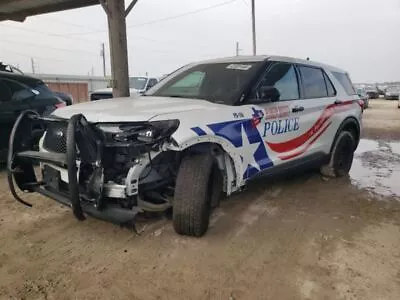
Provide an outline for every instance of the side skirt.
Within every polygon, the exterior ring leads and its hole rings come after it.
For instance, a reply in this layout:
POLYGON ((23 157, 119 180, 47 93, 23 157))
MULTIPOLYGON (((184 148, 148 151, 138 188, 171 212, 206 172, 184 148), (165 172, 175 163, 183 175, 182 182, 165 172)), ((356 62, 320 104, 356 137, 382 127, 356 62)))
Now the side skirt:
POLYGON ((300 172, 318 167, 329 162, 329 156, 325 153, 319 152, 309 156, 305 158, 301 158, 282 164, 278 166, 269 168, 255 175, 248 180, 248 182, 262 178, 269 178, 274 177, 281 176, 289 172, 300 172))

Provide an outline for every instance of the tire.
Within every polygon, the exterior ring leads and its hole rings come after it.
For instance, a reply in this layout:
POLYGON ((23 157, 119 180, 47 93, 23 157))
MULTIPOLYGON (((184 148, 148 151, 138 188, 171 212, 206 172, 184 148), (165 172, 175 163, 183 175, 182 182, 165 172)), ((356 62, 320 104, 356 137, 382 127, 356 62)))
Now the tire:
POLYGON ((197 237, 204 235, 208 228, 211 208, 211 191, 210 187, 213 164, 213 156, 201 154, 202 155, 188 156, 184 157, 181 163, 176 182, 173 206, 173 225, 175 230, 178 234, 197 237))
POLYGON ((321 167, 321 171, 322 175, 329 177, 341 177, 346 176, 349 172, 351 168, 353 160, 356 145, 355 140, 353 136, 350 132, 346 131, 342 131, 337 138, 334 145, 331 155, 330 160, 328 164, 321 167))

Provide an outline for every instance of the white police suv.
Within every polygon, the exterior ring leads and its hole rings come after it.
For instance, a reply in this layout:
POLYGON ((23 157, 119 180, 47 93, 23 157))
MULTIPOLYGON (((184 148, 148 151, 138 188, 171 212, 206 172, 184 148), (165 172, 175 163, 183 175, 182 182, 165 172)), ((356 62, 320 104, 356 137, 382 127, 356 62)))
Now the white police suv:
POLYGON ((121 98, 78 104, 56 110, 50 118, 42 118, 29 111, 22 114, 16 124, 10 141, 9 166, 10 187, 18 201, 25 203, 15 192, 13 178, 20 189, 29 192, 38 192, 72 208, 74 215, 82 221, 86 214, 120 224, 132 221, 136 214, 142 212, 160 212, 172 210, 174 228, 178 234, 201 236, 207 231, 211 209, 217 206, 222 192, 228 195, 239 190, 254 178, 318 166, 325 175, 345 176, 351 168, 354 153, 360 138, 363 103, 357 95, 347 73, 340 69, 311 61, 277 56, 250 56, 219 59, 190 64, 172 73, 139 98, 121 98), (27 146, 26 137, 29 133, 23 125, 31 122, 38 122, 44 130, 39 143, 39 152, 27 146), (42 178, 37 179, 33 171, 33 161, 41 161, 42 178))

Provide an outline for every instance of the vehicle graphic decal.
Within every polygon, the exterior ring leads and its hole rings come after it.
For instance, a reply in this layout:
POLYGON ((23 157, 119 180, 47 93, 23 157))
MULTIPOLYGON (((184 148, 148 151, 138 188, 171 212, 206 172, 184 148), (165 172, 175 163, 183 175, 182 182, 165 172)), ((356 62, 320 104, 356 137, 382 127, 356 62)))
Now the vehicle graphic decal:
POLYGON ((263 137, 265 137, 268 135, 279 135, 285 133, 299 130, 300 126, 299 125, 299 118, 297 117, 293 117, 295 118, 279 119, 280 120, 266 121, 264 124, 264 128, 263 137))
POLYGON ((265 111, 265 119, 269 119, 284 118, 288 117, 290 112, 289 107, 290 106, 284 105, 286 106, 281 106, 266 108, 265 111))
POLYGON ((347 106, 352 104, 354 101, 348 101, 338 104, 333 104, 326 107, 324 111, 320 117, 308 131, 297 137, 288 141, 281 143, 274 143, 266 142, 269 148, 275 152, 280 153, 289 152, 294 150, 305 144, 305 143, 309 141, 318 133, 334 114, 334 113, 343 111, 343 109, 348 110, 347 106))
POLYGON ((313 143, 324 133, 331 124, 331 122, 329 122, 313 139, 300 150, 295 152, 295 153, 284 155, 279 156, 280 159, 283 160, 288 160, 296 157, 306 152, 313 143))
POLYGON ((331 118, 335 113, 346 111, 354 101, 353 100, 327 106, 319 118, 310 129, 301 135, 291 140, 281 143, 272 143, 264 141, 263 136, 267 136, 267 132, 272 135, 279 134, 290 131, 295 131, 299 129, 299 117, 282 120, 277 120, 265 121, 264 127, 260 130, 258 127, 262 120, 266 118, 266 112, 255 107, 252 108, 253 113, 252 118, 248 119, 228 121, 205 125, 209 128, 206 130, 199 127, 194 127, 190 129, 200 136, 208 135, 207 131, 211 130, 214 135, 221 137, 227 140, 236 148, 242 159, 243 164, 245 167, 243 179, 247 179, 261 171, 273 166, 273 163, 269 157, 268 153, 269 149, 277 153, 279 158, 284 161, 297 157, 306 152, 329 127, 332 123, 331 118))
POLYGON ((199 127, 192 127, 194 128, 190 128, 199 136, 203 136, 207 134, 204 130, 199 127))
MULTIPOLYGON (((235 146, 242 159, 243 164, 245 167, 243 178, 247 179, 254 175, 260 171, 273 166, 273 164, 267 153, 263 140, 257 128, 253 126, 253 119, 247 119, 243 120, 239 120, 229 121, 206 125, 217 136, 223 137, 235 146)), ((202 128, 197 127, 191 128, 196 134, 201 135, 202 128)))

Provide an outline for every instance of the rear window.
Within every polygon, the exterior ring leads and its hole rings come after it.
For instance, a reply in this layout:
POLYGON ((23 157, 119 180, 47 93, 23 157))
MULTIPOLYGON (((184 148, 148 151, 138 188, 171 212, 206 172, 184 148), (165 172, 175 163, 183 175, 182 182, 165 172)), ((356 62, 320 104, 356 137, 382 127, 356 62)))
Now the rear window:
POLYGON ((356 92, 350 79, 347 73, 336 72, 332 72, 332 73, 334 76, 339 82, 341 84, 348 95, 356 95, 356 92))
POLYGON ((327 86, 326 85, 323 71, 321 69, 312 67, 300 66, 299 68, 302 78, 303 85, 304 91, 304 98, 323 98, 328 96, 327 86))

